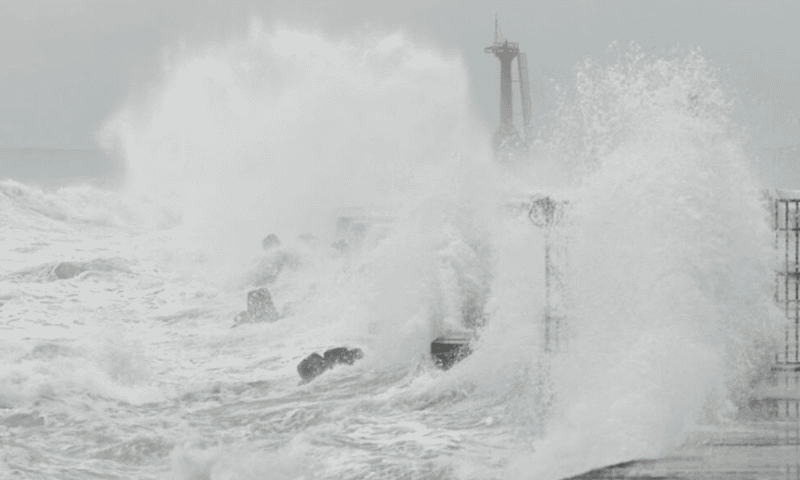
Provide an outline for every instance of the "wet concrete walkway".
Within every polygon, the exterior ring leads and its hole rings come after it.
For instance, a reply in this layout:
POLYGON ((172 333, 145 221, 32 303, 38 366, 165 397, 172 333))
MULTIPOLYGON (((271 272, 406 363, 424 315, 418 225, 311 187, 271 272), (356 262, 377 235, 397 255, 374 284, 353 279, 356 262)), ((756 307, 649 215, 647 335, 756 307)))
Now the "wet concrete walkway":
POLYGON ((800 480, 800 371, 780 370, 772 372, 771 377, 755 388, 749 409, 741 412, 741 422, 726 429, 691 432, 684 445, 665 458, 633 461, 588 472, 572 478, 576 480, 605 479, 755 479, 800 480))

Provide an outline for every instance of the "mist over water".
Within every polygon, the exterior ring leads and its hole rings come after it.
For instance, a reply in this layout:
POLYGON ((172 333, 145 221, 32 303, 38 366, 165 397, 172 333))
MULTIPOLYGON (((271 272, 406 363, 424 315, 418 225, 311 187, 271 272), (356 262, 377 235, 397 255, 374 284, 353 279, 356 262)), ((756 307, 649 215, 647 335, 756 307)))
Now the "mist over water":
POLYGON ((322 34, 268 28, 254 21, 247 34, 204 48, 182 47, 166 57, 163 81, 142 104, 131 104, 113 116, 101 131, 105 142, 126 158, 128 183, 121 193, 83 187, 47 193, 13 182, 0 183, 7 220, 14 225, 0 285, 8 339, 0 383, 19 393, 0 396, 3 406, 45 417, 45 433, 34 447, 46 460, 42 475, 65 472, 64 447, 85 438, 74 455, 97 473, 188 479, 245 477, 306 478, 560 478, 612 463, 666 454, 696 425, 727 426, 747 399, 749 384, 770 361, 779 313, 772 306, 772 242, 758 185, 743 152, 744 134, 727 119, 734 104, 706 59, 696 50, 677 50, 660 58, 644 57, 635 46, 612 51, 612 61, 590 60, 576 67, 575 83, 559 90, 559 105, 525 162, 498 166, 489 147, 490 134, 473 116, 467 73, 459 59, 417 46, 406 35, 369 33, 333 40, 322 34), (557 350, 545 352, 545 232, 506 204, 532 194, 544 194, 565 202, 563 219, 548 236, 566 252, 556 270, 566 292, 557 350), (474 353, 447 373, 435 370, 427 357, 431 339, 460 327, 466 316, 481 325, 474 353), (369 230, 359 248, 343 253, 331 247, 336 211, 349 206, 390 213, 393 223, 369 230), (307 354, 343 344, 364 348, 365 358, 351 368, 334 369, 307 385, 297 385, 295 366, 307 354), (275 323, 229 328, 248 288, 266 284, 285 317, 275 323), (60 260, 84 262, 86 273, 56 282, 52 268, 60 260), (261 238, 275 231, 284 244, 272 253, 259 252, 261 238), (51 297, 69 305, 56 315, 53 308, 51 297), (36 246, 25 234, 37 222, 36 246), (286 266, 271 278, 276 261, 286 266))
POLYGON ((430 196, 458 195, 459 190, 481 189, 479 182, 462 172, 474 172, 479 161, 485 163, 490 151, 472 113, 466 70, 459 59, 416 47, 400 33, 388 35, 368 34, 333 42, 317 34, 286 30, 271 30, 254 21, 246 36, 197 51, 187 48, 177 52, 165 68, 165 83, 151 93, 149 105, 125 108, 105 127, 105 139, 126 153, 131 189, 167 199, 184 222, 207 237, 219 237, 239 251, 269 230, 296 234, 329 230, 331 207, 372 207, 405 208, 430 196))

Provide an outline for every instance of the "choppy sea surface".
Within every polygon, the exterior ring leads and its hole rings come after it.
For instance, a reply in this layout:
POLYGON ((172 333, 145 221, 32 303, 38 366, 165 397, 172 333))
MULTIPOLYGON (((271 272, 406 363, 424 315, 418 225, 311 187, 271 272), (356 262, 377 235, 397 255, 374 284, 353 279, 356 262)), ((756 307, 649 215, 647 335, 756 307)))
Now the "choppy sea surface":
POLYGON ((354 262, 329 245, 307 239, 285 244, 242 271, 244 279, 227 284, 215 277, 213 269, 175 230, 144 232, 104 225, 91 219, 72 219, 56 205, 67 192, 51 195, 18 183, 4 182, 2 196, 4 216, 2 301, 3 331, 2 414, 3 470, 24 478, 159 478, 169 468, 190 479, 196 471, 222 479, 233 473, 284 478, 350 478, 453 477, 459 469, 491 469, 501 466, 514 448, 515 427, 503 405, 515 392, 479 392, 455 370, 447 373, 435 369, 425 354, 431 333, 422 325, 404 339, 375 339, 378 335, 351 323, 362 318, 357 298, 359 287, 354 262), (245 292, 259 283, 257 274, 273 272, 272 263, 291 255, 294 260, 269 285, 274 301, 286 316, 275 323, 232 327, 234 314, 245 308, 245 292), (301 384, 295 366, 308 354, 341 345, 364 348, 366 355, 360 363, 333 369, 309 384, 301 384), (58 278, 57 267, 68 261, 81 272, 70 278, 58 278))
POLYGON ((531 139, 528 148, 496 163, 488 141, 491 135, 472 115, 468 80, 461 59, 418 46, 402 35, 364 34, 341 41, 299 31, 267 29, 255 22, 247 34, 213 46, 176 51, 146 103, 129 105, 110 118, 100 136, 125 159, 125 183, 117 188, 73 186, 47 190, 14 180, 0 181, 0 475, 16 478, 336 479, 373 478, 560 478, 628 460, 663 456, 686 442, 690 432, 735 430, 752 385, 769 367, 783 319, 773 305, 774 255, 767 216, 743 146, 743 133, 728 121, 733 97, 720 86, 710 62, 690 49, 651 59, 632 47, 608 60, 589 60, 576 67, 575 83, 555 91, 551 122, 531 139), (430 341, 460 327, 467 316, 480 319, 472 355, 446 372, 434 368, 429 355, 430 341), (364 359, 302 384, 295 368, 306 355, 339 346, 363 349, 364 359), (267 286, 282 317, 276 322, 231 327, 250 289, 267 286), (337 217, 358 208, 392 220, 365 228, 347 249, 337 242, 337 217), (549 224, 521 205, 547 196, 558 202, 558 222, 549 224), (559 317, 556 343, 545 336, 544 319, 559 317), (262 252, 261 238, 275 232, 282 245, 262 252))

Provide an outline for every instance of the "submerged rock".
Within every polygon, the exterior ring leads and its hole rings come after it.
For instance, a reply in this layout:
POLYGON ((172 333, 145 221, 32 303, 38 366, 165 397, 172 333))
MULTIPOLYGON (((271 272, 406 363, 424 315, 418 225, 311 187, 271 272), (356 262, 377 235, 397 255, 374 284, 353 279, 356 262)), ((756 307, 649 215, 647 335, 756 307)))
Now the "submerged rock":
POLYGON ((363 352, 360 348, 349 349, 345 347, 339 347, 327 350, 322 357, 317 353, 313 353, 300 362, 297 368, 299 374, 302 379, 307 382, 315 378, 325 371, 338 364, 342 364, 351 365, 363 357, 363 352))
POLYGON ((234 327, 246 323, 276 322, 280 316, 272 301, 271 296, 267 288, 260 288, 247 293, 247 311, 240 312, 234 319, 234 327))
POLYGON ((262 249, 265 251, 275 248, 281 245, 281 241, 277 235, 273 233, 266 236, 262 241, 262 249))
POLYGON ((57 264, 53 270, 53 274, 55 275, 57 279, 67 279, 72 278, 87 270, 87 266, 85 264, 68 262, 61 262, 57 264))

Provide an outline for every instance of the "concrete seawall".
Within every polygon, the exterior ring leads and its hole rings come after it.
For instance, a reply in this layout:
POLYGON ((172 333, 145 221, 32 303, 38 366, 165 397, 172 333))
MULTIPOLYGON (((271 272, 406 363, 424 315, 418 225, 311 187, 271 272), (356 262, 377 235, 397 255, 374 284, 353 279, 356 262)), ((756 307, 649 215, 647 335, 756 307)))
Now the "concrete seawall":
POLYGON ((774 371, 772 376, 754 388, 750 408, 740 412, 740 421, 727 426, 690 432, 683 445, 661 458, 637 460, 586 472, 572 478, 581 480, 602 479, 755 479, 800 480, 800 371, 774 371))

